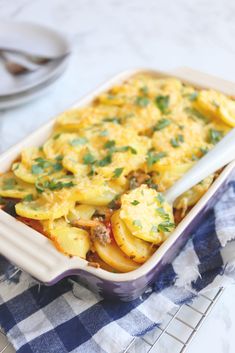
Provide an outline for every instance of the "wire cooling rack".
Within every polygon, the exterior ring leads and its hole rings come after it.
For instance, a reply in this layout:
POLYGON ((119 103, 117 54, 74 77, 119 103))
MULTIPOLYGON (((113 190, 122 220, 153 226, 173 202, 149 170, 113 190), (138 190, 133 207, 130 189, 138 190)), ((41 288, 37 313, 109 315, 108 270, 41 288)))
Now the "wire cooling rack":
MULTIPOLYGON (((123 352, 124 353, 184 353, 200 328, 208 316, 213 307, 223 292, 223 287, 218 290, 206 293, 206 295, 202 294, 190 304, 186 304, 182 305, 172 312, 167 314, 163 323, 158 327, 140 338, 133 338, 133 339, 123 352)), ((0 353, 13 353, 15 352, 11 345, 8 341, 4 334, 0 328, 0 353)))

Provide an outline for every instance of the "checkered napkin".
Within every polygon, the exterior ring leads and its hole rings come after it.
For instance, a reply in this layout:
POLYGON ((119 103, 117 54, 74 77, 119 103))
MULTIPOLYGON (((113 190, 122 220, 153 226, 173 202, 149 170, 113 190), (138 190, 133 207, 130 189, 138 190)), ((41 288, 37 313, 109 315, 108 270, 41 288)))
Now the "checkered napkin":
POLYGON ((52 287, 41 286, 27 274, 19 271, 2 258, 0 258, 0 325, 7 334, 18 353, 62 353, 66 352, 89 353, 118 353, 122 352, 134 336, 141 336, 155 327, 163 320, 165 313, 182 303, 189 301, 200 292, 211 288, 234 283, 235 274, 235 180, 228 185, 222 197, 213 210, 209 210, 199 229, 196 230, 182 251, 172 264, 167 266, 156 283, 141 297, 132 302, 126 303, 115 303, 104 300, 70 279, 65 279, 52 287))

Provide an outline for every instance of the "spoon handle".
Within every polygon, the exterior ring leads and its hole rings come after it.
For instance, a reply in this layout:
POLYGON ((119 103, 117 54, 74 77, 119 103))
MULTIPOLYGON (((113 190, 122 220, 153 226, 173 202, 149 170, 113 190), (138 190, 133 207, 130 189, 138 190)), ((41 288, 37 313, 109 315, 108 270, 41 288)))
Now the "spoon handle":
POLYGON ((235 159, 235 127, 211 150, 204 156, 185 174, 170 188, 165 192, 165 197, 167 201, 171 204, 182 194, 211 174, 212 174, 216 171, 235 159))

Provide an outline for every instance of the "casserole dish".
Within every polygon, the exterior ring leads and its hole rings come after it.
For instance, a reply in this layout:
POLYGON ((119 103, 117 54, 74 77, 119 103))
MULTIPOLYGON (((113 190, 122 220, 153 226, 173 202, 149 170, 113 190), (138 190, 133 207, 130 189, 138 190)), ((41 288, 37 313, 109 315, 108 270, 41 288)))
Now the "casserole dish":
MULTIPOLYGON (((143 293, 149 284, 154 281, 167 263, 171 262, 189 238, 194 227, 199 224, 204 213, 208 208, 213 206, 223 188, 230 179, 234 164, 232 163, 226 167, 207 192, 193 208, 162 245, 158 249, 147 262, 137 269, 131 272, 120 274, 109 272, 99 268, 92 268, 87 261, 79 258, 69 258, 58 252, 46 237, 25 225, 3 211, 0 212, 0 252, 19 267, 25 270, 40 281, 49 285, 54 283, 66 276, 71 275, 75 275, 84 283, 94 290, 105 296, 112 298, 118 298, 125 301, 134 299, 143 293)), ((176 77, 199 88, 213 88, 228 94, 232 95, 235 91, 234 85, 214 78, 188 70, 183 69, 168 73, 164 73, 148 70, 138 70, 122 73, 94 92, 78 102, 74 107, 80 107, 86 105, 97 97, 101 92, 105 91, 114 85, 123 81, 134 74, 142 72, 151 74, 157 77, 176 77)), ((0 172, 8 171, 13 161, 18 158, 19 152, 23 148, 36 145, 39 146, 50 136, 54 121, 47 124, 23 141, 12 148, 1 156, 0 161, 0 172)))

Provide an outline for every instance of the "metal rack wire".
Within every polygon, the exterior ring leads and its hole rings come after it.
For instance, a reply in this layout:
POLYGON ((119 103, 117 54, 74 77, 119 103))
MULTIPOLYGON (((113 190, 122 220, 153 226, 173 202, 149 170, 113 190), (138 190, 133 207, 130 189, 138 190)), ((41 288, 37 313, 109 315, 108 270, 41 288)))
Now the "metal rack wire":
MULTIPOLYGON (((223 292, 223 287, 206 295, 202 294, 191 304, 185 304, 180 306, 173 312, 167 314, 164 322, 159 327, 140 338, 134 338, 122 353, 155 353, 159 352, 164 353, 172 352, 177 353, 185 353, 189 345, 204 322, 215 304, 223 292)), ((0 353, 13 353, 14 351, 4 334, 0 328, 0 353)))
POLYGON ((134 338, 126 348, 123 353, 155 353, 159 352, 164 353, 172 352, 177 353, 185 353, 189 345, 204 322, 215 304, 221 295, 224 289, 220 287, 220 289, 206 295, 201 295, 191 304, 185 304, 180 306, 173 312, 167 314, 166 320, 157 328, 151 332, 140 338, 134 338))

